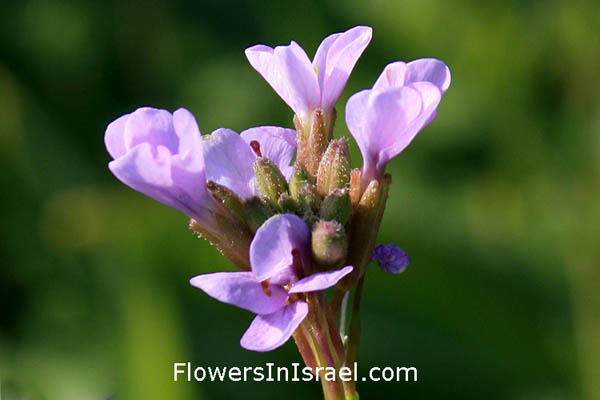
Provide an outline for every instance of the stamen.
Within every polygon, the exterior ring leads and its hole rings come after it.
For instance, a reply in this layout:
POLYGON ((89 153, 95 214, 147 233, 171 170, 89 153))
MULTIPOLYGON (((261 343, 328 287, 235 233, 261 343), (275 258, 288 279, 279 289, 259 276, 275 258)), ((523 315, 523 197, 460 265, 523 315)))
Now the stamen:
POLYGON ((251 145, 250 146, 258 157, 262 157, 262 155, 259 142, 255 140, 252 140, 249 145, 251 145))
POLYGON ((268 279, 266 280, 261 282, 261 285, 264 293, 269 297, 273 296, 272 295, 272 292, 269 286, 269 281, 268 279))
POLYGON ((297 249, 293 249, 291 253, 293 258, 292 264, 294 271, 299 279, 302 279, 304 276, 304 271, 302 259, 300 253, 301 252, 297 249))

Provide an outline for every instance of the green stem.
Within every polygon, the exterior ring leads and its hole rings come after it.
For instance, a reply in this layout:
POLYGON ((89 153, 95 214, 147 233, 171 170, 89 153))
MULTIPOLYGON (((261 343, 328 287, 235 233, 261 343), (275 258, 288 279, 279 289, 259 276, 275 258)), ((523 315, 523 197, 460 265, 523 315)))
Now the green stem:
MULTIPOLYGON (((358 348, 360 339, 360 305, 364 280, 364 274, 358 282, 354 295, 352 310, 349 329, 348 343, 346 355, 346 361, 345 365, 350 368, 352 368, 357 359, 358 348)), ((344 383, 345 393, 347 399, 354 399, 359 397, 356 391, 356 382, 352 380, 344 383)))

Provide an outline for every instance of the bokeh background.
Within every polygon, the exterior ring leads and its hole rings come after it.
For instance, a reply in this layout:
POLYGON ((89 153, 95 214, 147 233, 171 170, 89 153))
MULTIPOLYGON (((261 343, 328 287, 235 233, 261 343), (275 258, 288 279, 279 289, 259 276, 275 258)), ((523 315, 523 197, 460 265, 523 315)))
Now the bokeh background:
MULTIPOLYGON (((79 1, 3 1, 0 31, 0 303, 0 380, 3 399, 291 399, 320 398, 319 383, 173 383, 173 362, 189 361, 198 366, 258 366, 270 361, 282 366, 301 361, 292 343, 265 355, 242 350, 237 342, 253 317, 247 312, 217 302, 187 284, 194 274, 232 268, 215 250, 188 231, 186 217, 121 185, 108 171, 103 135, 107 123, 139 106, 149 105, 173 110, 183 105, 194 113, 204 134, 224 125, 239 131, 251 126, 273 124, 291 127, 292 113, 247 62, 242 50, 256 43, 275 45, 297 40, 312 56, 323 36, 361 24, 374 26, 374 35, 338 103, 337 136, 348 135, 343 116, 345 101, 356 91, 371 86, 387 62, 437 56, 451 67, 453 82, 440 107, 437 119, 388 167, 394 179, 379 242, 396 242, 413 257, 409 269, 401 276, 389 276, 372 266, 366 279, 360 369, 364 374, 370 366, 417 366, 418 383, 359 383, 360 398, 451 399, 600 399, 600 203, 600 6, 596 0, 548 1, 289 1, 265 2, 179 1, 79 1)), ((353 149, 353 165, 360 166, 360 155, 353 149)))

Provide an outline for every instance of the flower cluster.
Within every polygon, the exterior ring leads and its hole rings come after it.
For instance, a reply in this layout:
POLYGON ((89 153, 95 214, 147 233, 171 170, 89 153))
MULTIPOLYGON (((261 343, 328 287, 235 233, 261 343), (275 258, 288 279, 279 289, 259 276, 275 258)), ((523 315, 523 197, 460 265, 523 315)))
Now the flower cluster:
POLYGON ((338 367, 351 356, 344 349, 343 339, 337 334, 333 316, 339 312, 340 299, 351 289, 361 287, 366 265, 374 258, 386 272, 399 273, 408 265, 408 256, 395 246, 378 247, 373 253, 391 179, 385 172, 386 164, 403 150, 423 128, 435 118, 438 105, 450 83, 450 71, 444 63, 435 59, 421 59, 406 63, 398 61, 387 65, 371 89, 363 90, 351 96, 346 105, 345 122, 361 151, 363 162, 362 168, 351 169, 347 139, 333 139, 336 103, 358 59, 371 40, 372 28, 360 26, 330 35, 320 44, 312 61, 296 42, 273 48, 263 45, 250 46, 245 53, 250 63, 294 112, 294 129, 270 126, 254 127, 239 133, 223 128, 202 136, 193 115, 184 108, 172 112, 151 108, 140 108, 108 124, 105 135, 106 148, 112 157, 109 168, 118 179, 134 189, 187 215, 192 229, 215 245, 240 271, 205 274, 193 278, 190 283, 218 300, 258 314, 240 341, 244 348, 257 351, 269 351, 283 344, 293 335, 307 365, 333 364, 338 367), (322 291, 335 285, 337 292, 330 304, 323 295, 322 291))

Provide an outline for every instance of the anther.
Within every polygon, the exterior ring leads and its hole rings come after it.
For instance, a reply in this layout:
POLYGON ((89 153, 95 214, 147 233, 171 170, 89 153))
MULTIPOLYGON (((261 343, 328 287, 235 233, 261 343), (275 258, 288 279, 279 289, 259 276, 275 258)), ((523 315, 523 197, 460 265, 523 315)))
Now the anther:
POLYGON ((251 145, 250 146, 258 157, 262 157, 262 155, 259 142, 255 140, 252 140, 249 145, 251 145))

